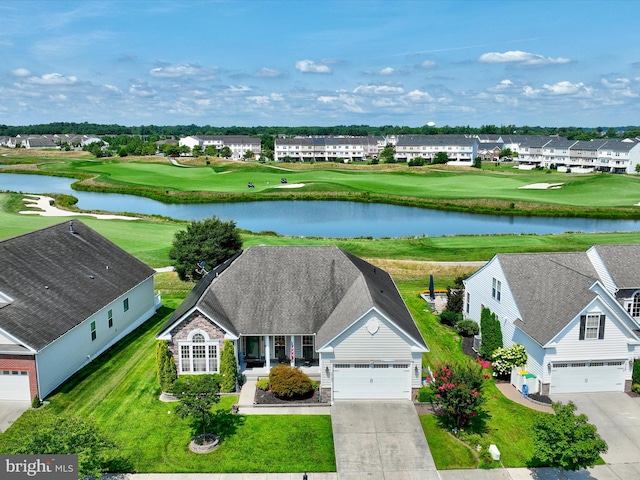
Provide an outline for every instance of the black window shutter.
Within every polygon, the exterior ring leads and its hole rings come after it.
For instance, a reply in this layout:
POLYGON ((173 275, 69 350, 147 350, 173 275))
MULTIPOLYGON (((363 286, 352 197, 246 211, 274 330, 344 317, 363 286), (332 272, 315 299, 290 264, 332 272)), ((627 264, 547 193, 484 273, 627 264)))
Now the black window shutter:
POLYGON ((605 315, 600 315, 599 330, 598 339, 604 339, 605 319, 605 315))
POLYGON ((579 340, 584 340, 585 338, 586 319, 586 315, 581 315, 580 318, 580 325, 579 340))

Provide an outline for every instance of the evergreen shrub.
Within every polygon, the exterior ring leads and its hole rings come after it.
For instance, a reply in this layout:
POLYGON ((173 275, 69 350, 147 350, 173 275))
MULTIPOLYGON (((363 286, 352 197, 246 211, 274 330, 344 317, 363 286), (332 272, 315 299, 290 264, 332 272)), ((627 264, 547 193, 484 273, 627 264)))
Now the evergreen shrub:
POLYGON ((306 398, 313 393, 313 386, 309 377, 298 368, 294 368, 284 362, 272 368, 269 375, 269 385, 272 392, 278 397, 284 399, 306 398))

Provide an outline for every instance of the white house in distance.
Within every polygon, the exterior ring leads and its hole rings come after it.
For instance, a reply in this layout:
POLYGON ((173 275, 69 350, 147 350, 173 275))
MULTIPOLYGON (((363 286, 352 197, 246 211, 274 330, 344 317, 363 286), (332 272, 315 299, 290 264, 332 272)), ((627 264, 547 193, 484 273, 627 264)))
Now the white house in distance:
POLYGON ((519 343, 525 346, 528 354, 527 370, 536 377, 536 390, 544 394, 630 390, 633 363, 640 355, 640 245, 596 245, 585 252, 567 253, 502 254, 495 256, 483 267, 465 281, 464 317, 480 323, 481 308, 485 307, 495 313, 501 324, 504 347, 519 343))
POLYGON ((321 395, 324 401, 347 399, 412 399, 421 385, 422 353, 428 351, 424 340, 390 276, 384 271, 337 247, 275 246, 253 246, 229 260, 204 276, 162 329, 157 338, 168 341, 179 374, 219 373, 219 355, 225 338, 233 342, 241 373, 248 377, 266 377, 271 367, 283 362, 298 366, 312 378, 321 381, 321 395))
POLYGON ((72 375, 153 315, 160 304, 160 299, 154 295, 153 270, 76 219, 12 238, 0 242, 0 400, 30 401, 35 397, 44 398, 72 375))
POLYGON ((398 135, 395 146, 396 152, 395 156, 397 161, 406 162, 413 160, 415 158, 420 157, 431 162, 437 154, 441 152, 446 153, 450 161, 461 165, 465 164, 470 166, 478 155, 478 148, 479 142, 476 137, 463 135, 398 135))
POLYGON ((255 155, 261 154, 261 142, 260 138, 252 137, 245 135, 195 135, 181 138, 179 141, 179 146, 186 146, 191 150, 198 145, 203 147, 212 146, 219 150, 226 146, 230 148, 232 154, 231 158, 238 160, 243 159, 246 152, 250 151, 255 155))

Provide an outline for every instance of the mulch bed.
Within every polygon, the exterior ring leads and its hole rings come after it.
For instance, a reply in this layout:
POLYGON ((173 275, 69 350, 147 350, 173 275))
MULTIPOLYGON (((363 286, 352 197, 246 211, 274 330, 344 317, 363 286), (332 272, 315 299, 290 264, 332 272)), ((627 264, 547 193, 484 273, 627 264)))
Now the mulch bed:
POLYGON ((551 405, 552 401, 550 397, 536 393, 532 393, 528 395, 529 398, 537 402, 545 404, 551 405))
POLYGON ((272 392, 262 390, 256 387, 256 393, 254 399, 254 404, 265 405, 273 404, 276 405, 285 405, 308 404, 315 404, 319 403, 315 391, 307 398, 291 400, 282 399, 275 396, 272 392))

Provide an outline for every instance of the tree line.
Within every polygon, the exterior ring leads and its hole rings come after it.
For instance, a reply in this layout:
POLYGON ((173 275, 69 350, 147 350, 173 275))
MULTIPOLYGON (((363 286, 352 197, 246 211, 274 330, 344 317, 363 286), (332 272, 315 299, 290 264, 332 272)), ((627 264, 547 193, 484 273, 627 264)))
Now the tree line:
POLYGON ((640 136, 640 127, 635 126, 583 128, 579 127, 555 127, 500 125, 483 125, 479 127, 463 126, 434 126, 426 125, 418 127, 391 125, 373 126, 365 125, 305 126, 294 127, 282 126, 256 126, 252 127, 232 126, 223 127, 206 125, 200 126, 194 124, 188 125, 161 126, 155 125, 126 126, 115 124, 100 124, 84 122, 53 122, 53 123, 18 126, 0 125, 0 136, 11 136, 31 134, 82 134, 118 136, 123 135, 139 136, 148 141, 171 138, 177 139, 190 135, 246 135, 262 138, 263 144, 267 143, 267 149, 275 136, 308 136, 312 135, 333 136, 403 135, 416 134, 432 135, 437 134, 546 135, 558 135, 573 140, 588 140, 596 138, 627 138, 640 136))

